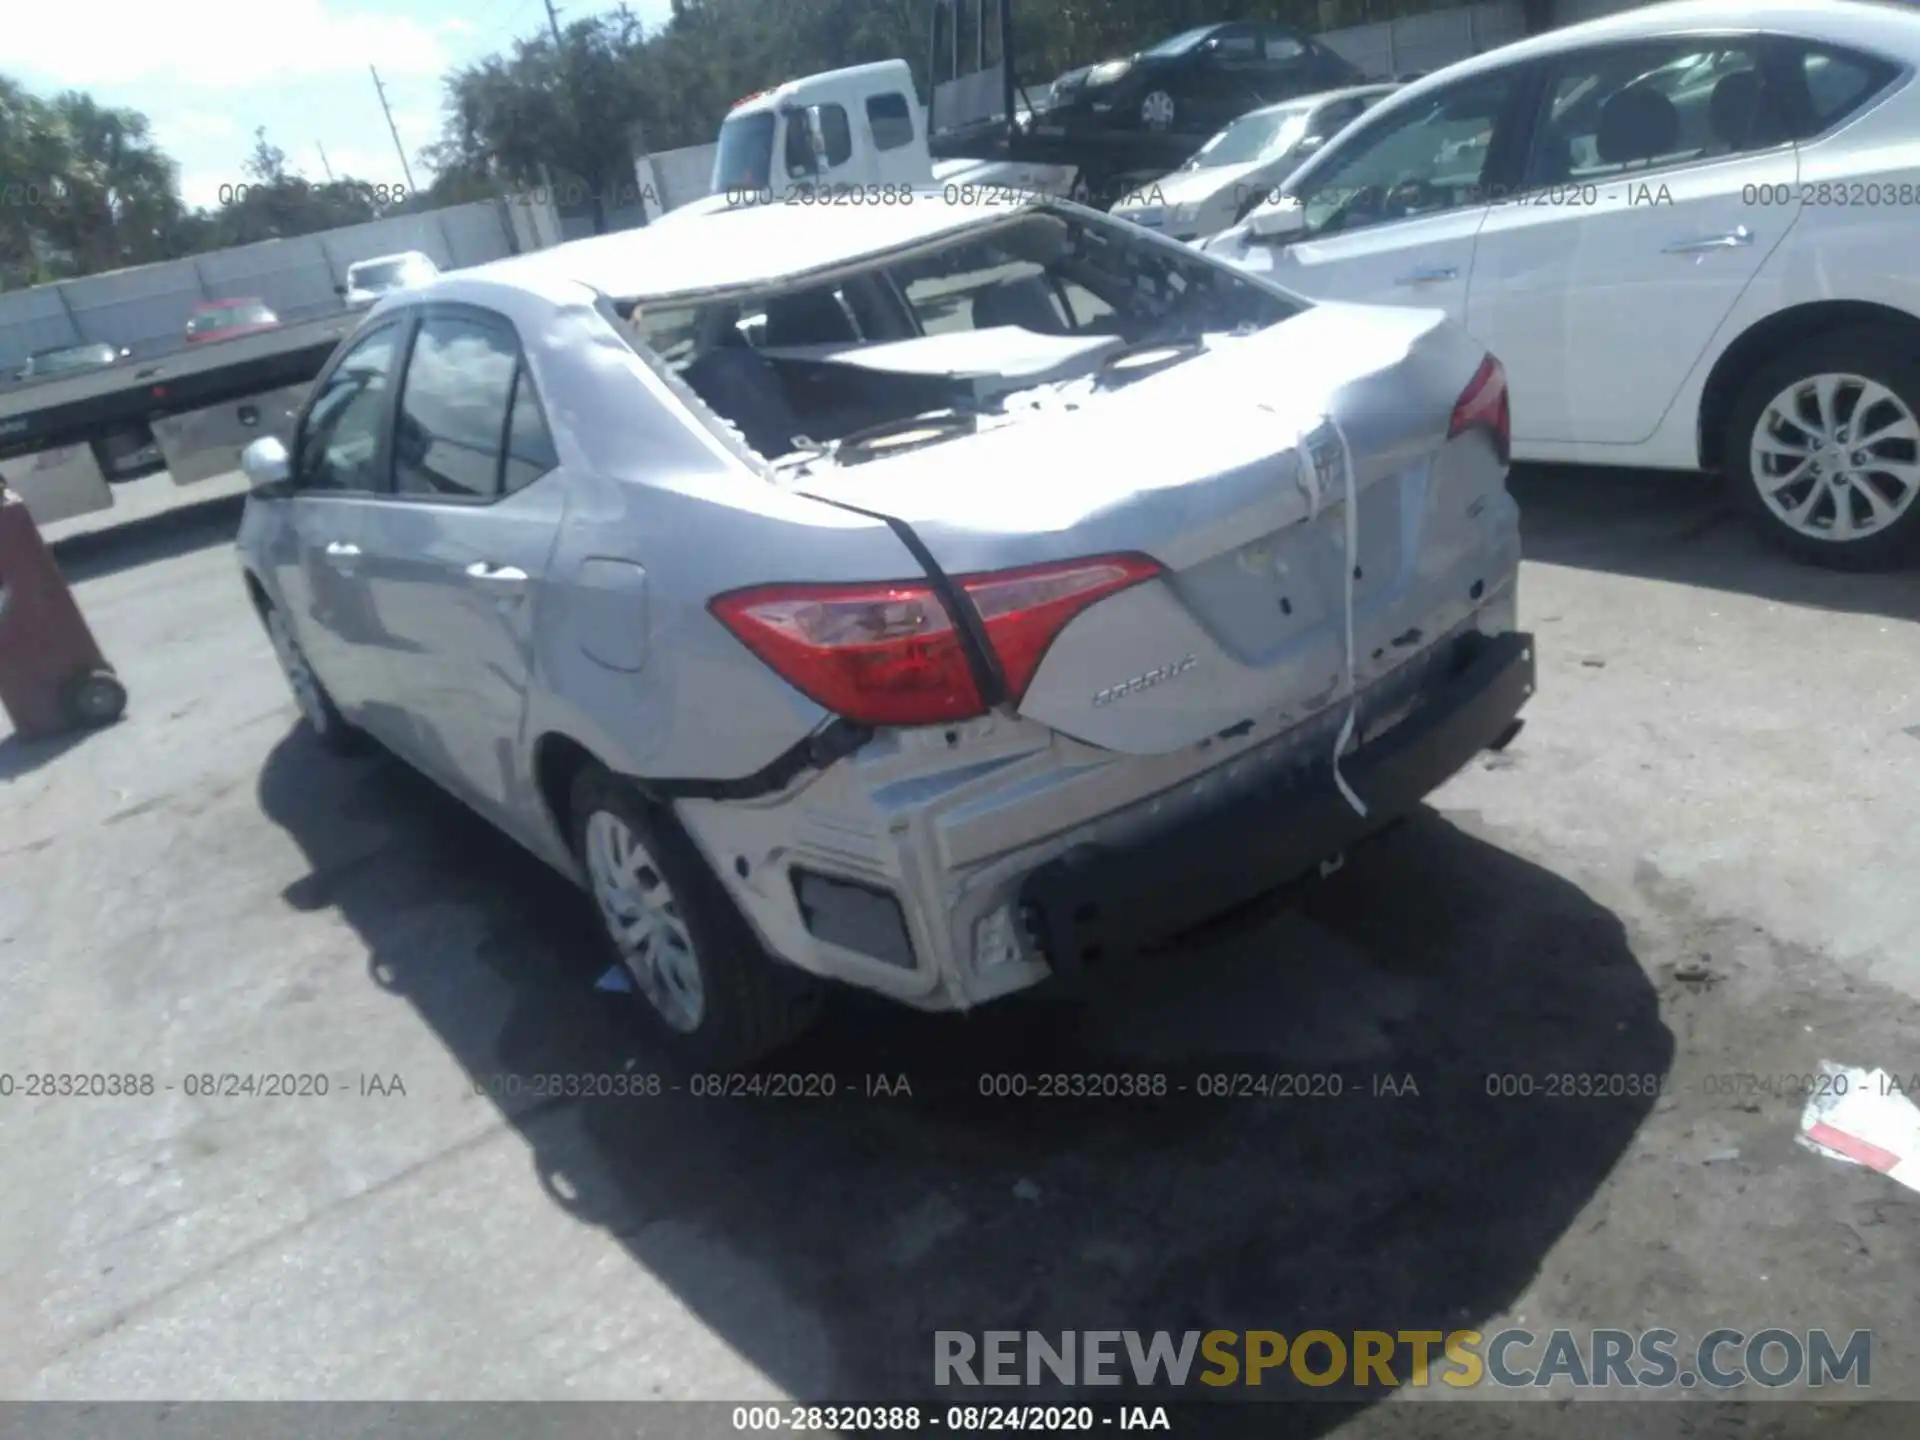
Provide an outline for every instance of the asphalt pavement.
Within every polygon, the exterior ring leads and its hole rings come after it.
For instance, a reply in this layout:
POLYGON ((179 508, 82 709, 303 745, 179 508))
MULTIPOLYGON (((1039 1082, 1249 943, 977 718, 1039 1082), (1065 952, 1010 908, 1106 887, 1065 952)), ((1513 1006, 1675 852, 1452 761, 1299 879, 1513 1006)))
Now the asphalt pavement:
MULTIPOLYGON (((1919 1194, 1795 1145, 1802 1097, 1725 1078, 1807 1075, 1825 1059, 1920 1073, 1920 580, 1826 574, 1775 557, 1695 479, 1540 469, 1515 475, 1527 531, 1521 619, 1539 638, 1541 689, 1512 748, 1474 763, 1417 816, 1325 880, 1102 983, 1089 994, 927 1018, 848 994, 777 1069, 836 1078, 833 1097, 547 1098, 529 1076, 657 1073, 626 997, 594 989, 600 965, 579 895, 392 759, 332 759, 307 741, 238 580, 232 498, 63 541, 62 560, 133 701, 119 726, 81 738, 24 744, 0 728, 0 1066, 17 1082, 0 1115, 0 1399, 931 1399, 934 1331, 1478 1328, 1872 1329, 1875 1396, 1920 1398, 1919 1194), (1191 1088, 1156 1100, 993 1098, 984 1075, 1165 1072, 1191 1088), (1501 1095, 1499 1076, 1657 1075, 1658 1095, 1501 1095), (1339 1074, 1340 1095, 1201 1097, 1197 1075, 1339 1074), (18 1076, 131 1076, 132 1095, 27 1097, 18 1076), (259 1074, 327 1077, 291 1095, 201 1093, 259 1074)), ((1691 1402, 1632 1411, 1636 1436, 1913 1433, 1894 1407, 1726 1410, 1691 1402)), ((1490 1403, 1477 1392, 1421 1407, 1425 1433, 1620 1433, 1624 1412, 1490 1403)), ((1404 1434, 1407 1398, 1273 1410, 1272 1435, 1404 1434)))

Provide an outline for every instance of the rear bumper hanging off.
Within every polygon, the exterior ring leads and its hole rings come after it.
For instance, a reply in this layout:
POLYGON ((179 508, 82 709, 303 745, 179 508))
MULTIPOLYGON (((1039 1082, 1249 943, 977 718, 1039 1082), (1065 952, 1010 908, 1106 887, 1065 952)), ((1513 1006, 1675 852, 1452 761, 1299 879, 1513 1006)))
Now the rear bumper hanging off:
POLYGON ((1303 874, 1408 813, 1481 751, 1505 744, 1535 683, 1533 637, 1528 633, 1484 637, 1451 675, 1436 679, 1424 702, 1391 730, 1346 755, 1340 769, 1368 808, 1363 818, 1341 797, 1328 762, 1322 758, 1123 847, 1073 851, 1033 871, 1020 890, 1020 912, 1034 945, 1056 971, 1064 972, 1161 943, 1303 874))

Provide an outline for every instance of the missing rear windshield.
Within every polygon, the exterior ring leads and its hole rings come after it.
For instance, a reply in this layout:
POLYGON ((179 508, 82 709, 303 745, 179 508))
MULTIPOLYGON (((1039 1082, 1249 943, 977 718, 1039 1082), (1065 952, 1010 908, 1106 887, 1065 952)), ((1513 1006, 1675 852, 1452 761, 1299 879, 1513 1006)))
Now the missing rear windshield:
POLYGON ((970 227, 939 247, 847 269, 830 280, 772 286, 697 303, 641 305, 629 317, 632 334, 763 458, 839 452, 849 462, 904 444, 932 443, 1007 417, 1008 403, 1068 386, 1104 388, 1180 363, 1216 343, 1258 331, 1298 313, 1302 304, 1122 224, 1040 208, 1017 218, 970 227))

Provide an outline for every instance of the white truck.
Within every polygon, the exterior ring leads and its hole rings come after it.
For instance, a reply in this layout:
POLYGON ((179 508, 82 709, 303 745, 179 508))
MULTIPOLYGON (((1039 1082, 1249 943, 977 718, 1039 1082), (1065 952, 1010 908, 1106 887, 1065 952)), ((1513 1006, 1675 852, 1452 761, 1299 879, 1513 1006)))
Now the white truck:
POLYGON ((775 203, 885 204, 902 190, 961 185, 1068 194, 1076 176, 1074 166, 1002 160, 949 159, 935 164, 929 151, 926 114, 918 102, 911 70, 904 60, 894 59, 808 75, 742 99, 721 124, 709 196, 667 212, 669 217, 709 214, 746 204, 775 203))

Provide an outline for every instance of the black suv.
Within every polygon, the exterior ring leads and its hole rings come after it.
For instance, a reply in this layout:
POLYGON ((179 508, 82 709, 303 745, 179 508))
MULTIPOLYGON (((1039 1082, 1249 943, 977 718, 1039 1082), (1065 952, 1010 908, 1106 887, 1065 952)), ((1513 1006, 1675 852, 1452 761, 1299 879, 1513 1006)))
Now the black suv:
POLYGON ((1347 60, 1296 31, 1273 23, 1237 22, 1216 24, 1189 30, 1125 59, 1109 60, 1061 75, 1032 124, 1034 133, 1060 135, 1126 130, 1208 136, 1250 109, 1303 94, 1360 83, 1365 76, 1347 60))

